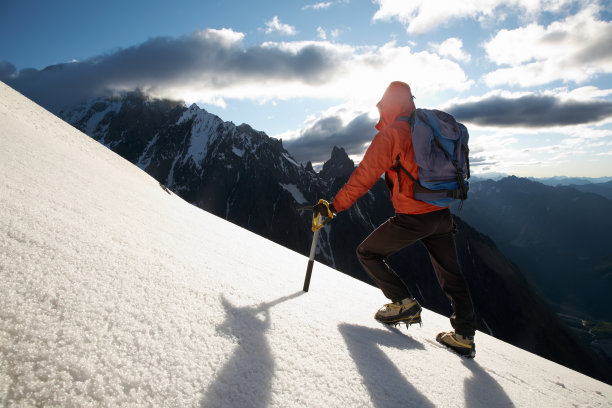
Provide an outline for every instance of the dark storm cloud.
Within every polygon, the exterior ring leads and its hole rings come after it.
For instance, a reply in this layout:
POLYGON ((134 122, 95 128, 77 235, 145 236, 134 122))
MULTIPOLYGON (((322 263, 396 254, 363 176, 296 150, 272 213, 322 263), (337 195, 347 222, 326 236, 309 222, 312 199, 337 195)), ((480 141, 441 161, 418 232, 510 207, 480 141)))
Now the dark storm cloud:
POLYGON ((283 81, 297 80, 306 83, 320 83, 330 79, 340 58, 334 51, 316 44, 306 45, 294 52, 270 44, 248 48, 243 47, 238 33, 209 30, 177 38, 153 38, 138 46, 119 50, 111 54, 98 56, 84 61, 54 65, 41 70, 25 69, 16 72, 14 66, 8 62, 0 62, 0 80, 6 83, 42 105, 55 110, 69 104, 85 98, 102 95, 117 90, 131 90, 137 88, 163 94, 164 89, 175 87, 188 87, 191 82, 199 88, 221 89, 226 86, 262 80, 283 81))
POLYGON ((322 162, 329 159, 334 146, 343 147, 348 154, 361 154, 365 151, 364 144, 370 142, 376 133, 374 126, 376 122, 369 118, 367 114, 361 114, 356 117, 346 125, 343 125, 341 119, 335 116, 322 118, 310 127, 304 131, 298 139, 283 141, 285 147, 297 161, 302 162, 312 161, 313 162, 322 162))
POLYGON ((507 127, 512 126, 543 127, 584 124, 596 122, 612 116, 612 101, 565 101, 553 96, 533 95, 528 95, 514 99, 497 96, 490 97, 476 102, 463 103, 449 107, 447 110, 454 115, 457 120, 488 126, 496 126, 507 127))
MULTIPOLYGON (((511 127, 545 127, 593 123, 612 116, 612 101, 565 101, 553 96, 529 95, 514 99, 496 96, 487 98, 477 102, 461 103, 445 109, 451 113, 460 121, 488 126, 511 127)), ((288 150, 299 162, 320 162, 328 160, 333 146, 343 147, 350 154, 363 154, 365 150, 364 145, 372 140, 376 132, 374 126, 376 122, 370 119, 366 113, 358 116, 346 125, 343 125, 341 119, 335 116, 322 118, 302 133, 299 138, 282 142, 288 150)), ((493 164, 488 158, 473 157, 473 166, 483 166, 493 164)))

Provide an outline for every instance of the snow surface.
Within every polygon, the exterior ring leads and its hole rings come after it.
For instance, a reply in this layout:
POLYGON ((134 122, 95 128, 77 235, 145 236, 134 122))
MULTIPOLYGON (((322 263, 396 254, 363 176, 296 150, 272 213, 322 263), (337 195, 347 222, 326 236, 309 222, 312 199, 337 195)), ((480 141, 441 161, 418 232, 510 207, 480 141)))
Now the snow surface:
POLYGON ((300 204, 304 204, 307 203, 307 200, 297 185, 293 184, 280 184, 282 188, 290 193, 293 197, 296 202, 300 204))
POLYGON ((442 348, 433 340, 437 332, 450 329, 446 318, 424 310, 424 326, 398 330, 382 327, 372 319, 374 311, 386 301, 377 289, 316 263, 309 292, 301 292, 307 258, 200 210, 165 190, 143 171, 0 83, 0 332, 0 402, 1 406, 126 407, 484 407, 612 407, 612 387, 478 332, 476 360, 466 360, 442 348))

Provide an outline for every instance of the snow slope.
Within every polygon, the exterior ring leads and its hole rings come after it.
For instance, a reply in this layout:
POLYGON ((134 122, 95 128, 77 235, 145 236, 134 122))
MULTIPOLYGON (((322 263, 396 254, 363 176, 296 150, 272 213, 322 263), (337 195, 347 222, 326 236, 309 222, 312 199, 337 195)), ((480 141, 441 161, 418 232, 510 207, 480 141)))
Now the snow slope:
POLYGON ((612 407, 612 387, 478 332, 476 360, 465 360, 437 345, 434 334, 450 327, 446 318, 425 310, 423 314, 424 326, 398 330, 382 327, 372 319, 374 311, 386 301, 377 289, 316 263, 309 293, 301 292, 307 258, 211 215, 166 192, 145 173, 0 82, 0 340, 0 406, 245 407, 509 407, 612 407))

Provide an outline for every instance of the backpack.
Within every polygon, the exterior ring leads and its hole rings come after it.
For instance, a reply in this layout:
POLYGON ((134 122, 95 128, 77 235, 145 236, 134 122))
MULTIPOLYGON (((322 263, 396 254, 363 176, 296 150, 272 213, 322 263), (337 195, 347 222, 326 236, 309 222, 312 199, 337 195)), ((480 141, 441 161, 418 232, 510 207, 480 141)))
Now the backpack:
POLYGON ((398 182, 402 171, 408 175, 414 182, 414 198, 441 207, 445 207, 457 200, 461 200, 461 207, 467 196, 470 175, 468 142, 469 136, 466 126, 456 121, 450 114, 437 110, 418 109, 409 117, 401 117, 397 119, 408 122, 411 126, 415 160, 418 167, 418 173, 416 178, 399 163, 399 155, 392 169, 398 172, 398 182))

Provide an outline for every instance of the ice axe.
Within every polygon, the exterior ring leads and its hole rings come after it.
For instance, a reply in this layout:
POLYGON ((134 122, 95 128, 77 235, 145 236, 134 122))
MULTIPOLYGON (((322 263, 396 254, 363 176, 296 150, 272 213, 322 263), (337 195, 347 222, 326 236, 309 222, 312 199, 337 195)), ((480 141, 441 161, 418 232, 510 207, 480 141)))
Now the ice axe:
MULTIPOLYGON (((326 219, 322 219, 321 214, 316 214, 313 212, 312 230, 314 233, 312 242, 310 252, 303 289, 304 292, 308 292, 314 263, 316 249, 319 237, 320 229, 324 226, 326 219)), ((301 207, 300 210, 306 210, 313 211, 314 206, 301 207)))

